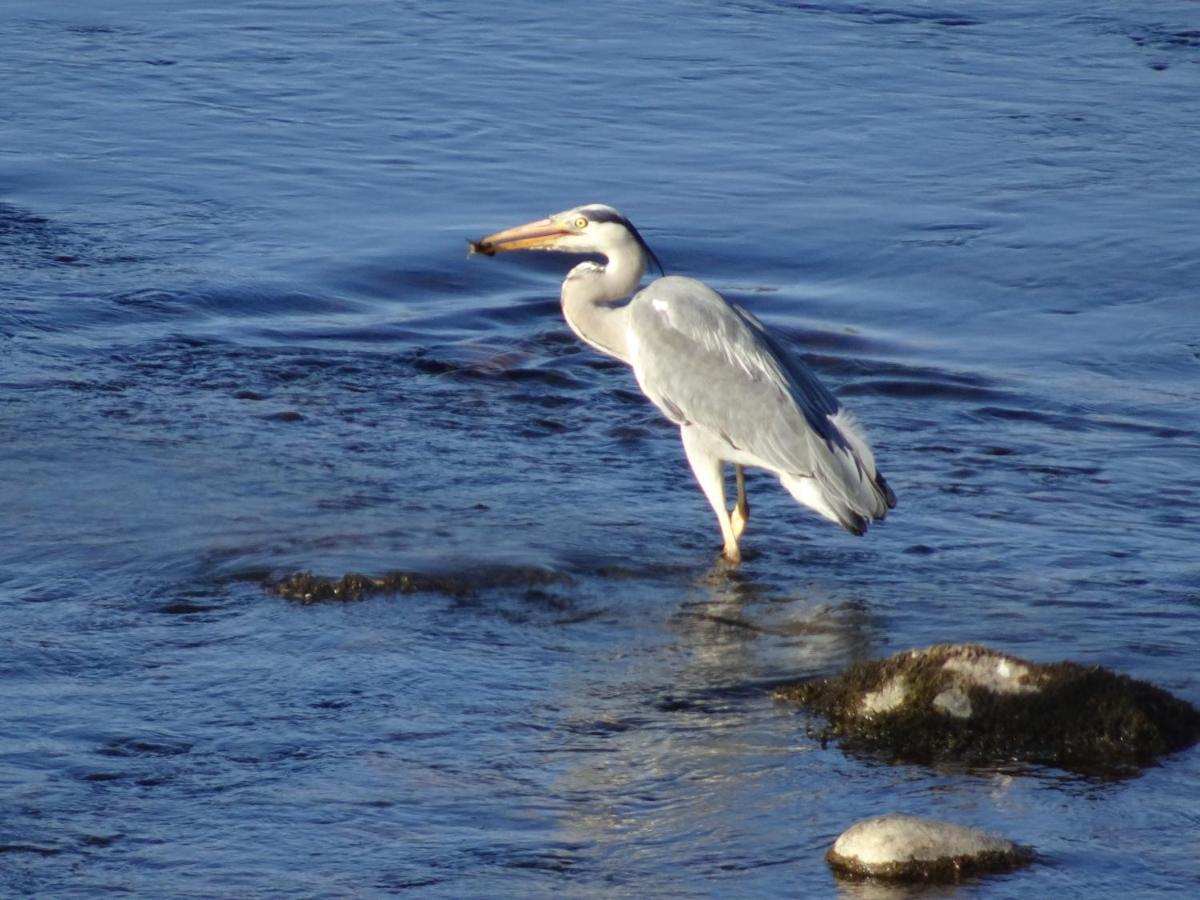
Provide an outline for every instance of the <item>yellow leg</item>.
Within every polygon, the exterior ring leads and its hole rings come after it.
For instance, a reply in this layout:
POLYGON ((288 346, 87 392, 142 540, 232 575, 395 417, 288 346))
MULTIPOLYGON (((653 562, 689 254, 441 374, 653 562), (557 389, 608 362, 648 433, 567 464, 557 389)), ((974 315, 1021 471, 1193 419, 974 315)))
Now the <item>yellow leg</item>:
POLYGON ((685 426, 680 430, 686 455, 697 481, 717 516, 723 539, 723 557, 729 562, 738 564, 741 560, 738 539, 725 506, 725 490, 723 464, 704 444, 702 437, 692 428, 685 426))
POLYGON ((735 540, 739 540, 745 529, 749 518, 749 506, 746 495, 744 470, 743 466, 735 464, 735 474, 737 489, 737 502, 731 514, 731 524, 734 534, 735 540))

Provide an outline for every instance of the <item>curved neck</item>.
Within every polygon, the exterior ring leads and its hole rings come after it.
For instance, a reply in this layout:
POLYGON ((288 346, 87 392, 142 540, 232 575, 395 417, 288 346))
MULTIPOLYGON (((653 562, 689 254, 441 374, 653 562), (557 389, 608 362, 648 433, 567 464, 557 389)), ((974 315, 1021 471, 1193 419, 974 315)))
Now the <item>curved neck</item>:
POLYGON ((641 247, 634 244, 631 251, 608 254, 607 265, 585 262, 573 268, 562 285, 561 298, 564 317, 571 328, 580 338, 593 347, 630 365, 631 349, 627 332, 628 305, 615 302, 631 296, 638 286, 645 271, 646 259, 641 247))

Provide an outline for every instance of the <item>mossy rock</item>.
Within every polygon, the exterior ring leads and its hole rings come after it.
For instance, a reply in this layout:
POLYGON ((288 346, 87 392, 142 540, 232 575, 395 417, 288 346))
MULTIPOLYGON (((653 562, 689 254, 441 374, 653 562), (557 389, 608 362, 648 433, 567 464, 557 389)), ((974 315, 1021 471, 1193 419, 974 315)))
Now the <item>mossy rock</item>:
POLYGON ((1103 774, 1122 774, 1150 764, 1161 755, 1189 747, 1200 738, 1200 710, 1153 685, 1101 668, 1067 661, 1041 665, 976 645, 939 645, 857 664, 841 675, 780 688, 775 698, 796 702, 827 717, 830 735, 839 739, 845 749, 882 755, 897 761, 924 763, 954 762, 971 765, 993 765, 1020 762, 1052 765, 1070 770, 1103 774))
POLYGON ((290 574, 279 581, 267 584, 268 591, 277 595, 306 604, 334 601, 351 601, 361 599, 370 594, 383 593, 412 593, 420 589, 418 580, 413 573, 399 572, 377 577, 356 573, 348 573, 338 578, 315 576, 311 572, 301 571, 290 574))
POLYGON ((371 595, 429 593, 458 597, 470 596, 478 591, 497 587, 530 589, 553 584, 570 583, 570 578, 560 573, 534 567, 487 567, 460 572, 439 574, 410 571, 393 571, 377 576, 351 573, 335 578, 315 575, 307 571, 298 571, 265 586, 269 592, 305 604, 359 600, 371 595))

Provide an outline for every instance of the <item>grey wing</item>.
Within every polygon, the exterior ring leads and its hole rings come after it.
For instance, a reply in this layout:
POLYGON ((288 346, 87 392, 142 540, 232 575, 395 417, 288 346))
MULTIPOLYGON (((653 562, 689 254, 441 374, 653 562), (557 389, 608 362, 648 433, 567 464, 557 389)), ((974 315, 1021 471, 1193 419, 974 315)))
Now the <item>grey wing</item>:
POLYGON ((654 282, 631 301, 629 327, 634 339, 633 366, 642 389, 675 422, 701 427, 780 474, 813 479, 842 525, 859 533, 868 519, 881 519, 896 500, 885 480, 877 473, 871 448, 851 417, 822 383, 748 312, 731 305, 704 284, 689 278, 667 277, 654 282))

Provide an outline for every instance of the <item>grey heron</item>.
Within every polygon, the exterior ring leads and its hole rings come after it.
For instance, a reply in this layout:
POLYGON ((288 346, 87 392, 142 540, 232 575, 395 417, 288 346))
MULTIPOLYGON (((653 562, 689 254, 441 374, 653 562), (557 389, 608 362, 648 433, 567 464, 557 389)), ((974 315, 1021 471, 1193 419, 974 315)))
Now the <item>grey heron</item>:
POLYGON ((468 243, 470 251, 487 255, 516 250, 544 250, 599 255, 606 263, 584 261, 570 270, 561 288, 562 311, 569 326, 586 344, 629 365, 642 391, 680 430, 686 458, 720 525, 725 560, 740 562, 739 540, 749 519, 743 467, 756 467, 775 473, 794 499, 856 535, 862 535, 871 521, 882 520, 897 498, 877 468, 871 448, 860 426, 834 396, 759 320, 694 278, 664 275, 638 291, 649 260, 659 261, 629 220, 609 206, 590 203, 468 243), (725 463, 734 465, 738 499, 732 509, 725 508, 725 463))

